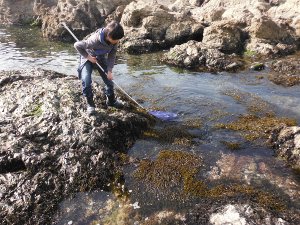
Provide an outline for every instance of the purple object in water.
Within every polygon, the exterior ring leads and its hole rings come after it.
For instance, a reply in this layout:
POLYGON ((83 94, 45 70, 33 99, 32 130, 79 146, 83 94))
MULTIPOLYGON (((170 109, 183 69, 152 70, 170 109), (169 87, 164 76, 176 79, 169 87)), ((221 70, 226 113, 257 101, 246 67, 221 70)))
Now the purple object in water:
POLYGON ((149 111, 149 115, 150 114, 154 116, 159 119, 166 121, 170 121, 174 119, 178 116, 176 113, 169 112, 157 111, 149 111))

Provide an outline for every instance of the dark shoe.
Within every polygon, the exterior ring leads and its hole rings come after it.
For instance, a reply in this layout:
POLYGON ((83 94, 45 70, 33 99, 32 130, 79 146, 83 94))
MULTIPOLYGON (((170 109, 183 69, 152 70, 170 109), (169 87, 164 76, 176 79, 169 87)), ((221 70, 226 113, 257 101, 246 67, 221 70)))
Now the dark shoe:
POLYGON ((107 97, 106 101, 106 105, 109 106, 116 108, 122 108, 124 107, 124 103, 121 101, 114 98, 116 97, 112 96, 113 97, 109 96, 111 97, 105 96, 107 97))
POLYGON ((95 112, 95 104, 93 98, 94 97, 88 97, 86 98, 87 102, 87 113, 89 116, 94 114, 95 112))

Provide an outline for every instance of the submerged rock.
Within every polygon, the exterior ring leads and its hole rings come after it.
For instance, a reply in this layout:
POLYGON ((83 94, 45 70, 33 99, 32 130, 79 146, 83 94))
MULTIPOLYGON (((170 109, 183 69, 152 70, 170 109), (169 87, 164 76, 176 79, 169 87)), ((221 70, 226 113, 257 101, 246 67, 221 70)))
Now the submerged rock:
POLYGON ((94 84, 98 109, 96 115, 92 117, 86 116, 84 99, 81 97, 80 82, 75 78, 51 71, 41 70, 23 70, 25 71, 0 72, 0 88, 1 92, 0 101, 0 188, 1 192, 0 217, 2 224, 48 224, 59 202, 64 198, 80 191, 88 191, 98 188, 103 187, 111 181, 116 170, 115 151, 124 151, 132 144, 142 131, 148 127, 149 123, 148 119, 141 114, 130 112, 128 107, 122 110, 115 110, 105 109, 101 106, 102 92, 99 84, 94 84))
POLYGON ((286 159, 289 165, 298 170, 300 170, 300 127, 296 126, 283 126, 276 129, 275 128, 269 140, 272 143, 275 150, 275 154, 280 157, 286 159))
POLYGON ((231 224, 247 225, 248 224, 274 224, 278 225, 291 224, 280 218, 274 218, 273 216, 269 215, 264 215, 262 220, 259 215, 260 214, 265 214, 263 209, 256 208, 255 211, 251 206, 247 205, 233 205, 229 204, 220 209, 215 213, 211 214, 210 219, 210 223, 214 225, 231 224))

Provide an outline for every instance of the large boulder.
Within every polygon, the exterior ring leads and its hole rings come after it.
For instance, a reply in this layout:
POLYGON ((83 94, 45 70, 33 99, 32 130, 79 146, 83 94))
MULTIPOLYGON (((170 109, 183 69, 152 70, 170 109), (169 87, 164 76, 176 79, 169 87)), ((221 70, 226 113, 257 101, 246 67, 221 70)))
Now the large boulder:
POLYGON ((245 48, 251 51, 254 51, 263 55, 287 55, 293 53, 297 50, 297 43, 295 39, 291 33, 286 26, 281 26, 277 24, 269 18, 261 18, 257 20, 254 18, 248 29, 250 38, 245 48))
POLYGON ((203 38, 202 42, 208 46, 210 48, 215 48, 221 51, 222 52, 231 54, 232 53, 237 53, 242 51, 243 47, 243 36, 242 32, 237 23, 230 21, 219 21, 221 22, 216 22, 214 23, 210 26, 204 29, 203 38))
POLYGON ((16 24, 21 23, 28 22, 32 21, 35 15, 33 9, 34 4, 35 0, 1 0, 0 3, 0 24, 16 24))
POLYGON ((42 21, 42 31, 44 36, 48 38, 54 39, 73 40, 69 33, 61 26, 61 23, 64 22, 68 24, 70 28, 74 31, 75 35, 80 39, 84 38, 87 35, 98 28, 104 25, 105 20, 109 15, 111 20, 113 19, 120 20, 122 14, 124 9, 124 5, 128 4, 132 0, 128 0, 96 1, 84 1, 75 0, 71 1, 60 1, 54 6, 50 8, 47 5, 39 3, 39 7, 36 7, 36 13, 39 14, 42 21))
POLYGON ((275 21, 279 23, 286 24, 295 30, 295 33, 299 39, 300 37, 300 17, 299 13, 300 9, 300 0, 276 0, 277 4, 276 4, 267 11, 267 15, 275 21))
POLYGON ((52 215, 57 208, 60 201, 74 193, 94 190, 100 188, 107 189, 107 184, 111 182, 117 169, 116 152, 128 149, 139 135, 148 125, 148 119, 141 114, 133 113, 127 107, 123 110, 110 110, 103 107, 100 100, 104 98, 99 84, 94 84, 98 109, 96 115, 92 117, 86 116, 84 99, 81 97, 80 84, 77 79, 54 72, 41 70, 27 70, 23 71, 0 72, 0 125, 0 214, 1 224, 50 224, 52 215))
POLYGON ((172 12, 167 6, 156 3, 154 5, 153 2, 146 2, 142 0, 135 2, 133 2, 126 6, 122 16, 121 22, 125 29, 125 33, 129 35, 121 42, 124 43, 122 47, 125 51, 132 53, 139 53, 162 49, 179 44, 183 43, 189 40, 202 40, 202 36, 204 27, 201 23, 197 23, 188 15, 180 13, 179 14, 172 12))
POLYGON ((265 1, 255 0, 243 1, 245 0, 225 0, 223 1, 213 0, 203 2, 202 7, 194 7, 191 11, 192 16, 195 20, 208 22, 210 23, 219 20, 227 19, 236 21, 237 22, 245 22, 249 24, 254 16, 259 18, 259 17, 263 16, 265 11, 266 11, 270 8, 270 4, 265 1))
POLYGON ((204 2, 201 7, 195 7, 190 10, 192 17, 197 21, 207 23, 213 26, 218 21, 230 20, 241 24, 241 28, 248 38, 249 39, 244 47, 246 49, 262 55, 287 55, 296 51, 299 47, 299 32, 299 17, 298 13, 300 9, 299 6, 300 0, 278 1, 266 1, 250 0, 246 2, 241 0, 235 1, 230 0, 220 1, 212 1, 204 2))
POLYGON ((235 71, 242 68, 243 64, 231 56, 226 55, 217 49, 215 48, 211 48, 207 45, 201 42, 191 40, 191 41, 181 45, 177 45, 164 55, 163 61, 171 65, 204 71, 211 71, 211 72, 227 70, 228 71, 235 71))

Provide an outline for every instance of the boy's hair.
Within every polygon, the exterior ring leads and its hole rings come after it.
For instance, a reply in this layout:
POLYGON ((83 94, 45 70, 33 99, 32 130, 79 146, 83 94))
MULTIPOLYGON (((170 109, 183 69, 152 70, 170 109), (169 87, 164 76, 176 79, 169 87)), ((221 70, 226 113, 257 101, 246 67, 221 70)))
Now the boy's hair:
POLYGON ((111 21, 110 23, 106 25, 105 30, 105 35, 108 36, 114 40, 118 40, 124 37, 124 31, 122 25, 116 21, 111 21))

